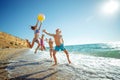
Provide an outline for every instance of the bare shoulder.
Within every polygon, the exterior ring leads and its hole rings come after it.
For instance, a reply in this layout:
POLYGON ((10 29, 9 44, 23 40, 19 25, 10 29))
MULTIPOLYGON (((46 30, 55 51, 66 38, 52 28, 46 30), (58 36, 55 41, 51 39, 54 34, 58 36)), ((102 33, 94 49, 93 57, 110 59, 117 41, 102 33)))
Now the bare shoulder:
POLYGON ((62 35, 59 36, 62 37, 62 35))
POLYGON ((54 37, 58 35, 54 34, 53 34, 54 37))

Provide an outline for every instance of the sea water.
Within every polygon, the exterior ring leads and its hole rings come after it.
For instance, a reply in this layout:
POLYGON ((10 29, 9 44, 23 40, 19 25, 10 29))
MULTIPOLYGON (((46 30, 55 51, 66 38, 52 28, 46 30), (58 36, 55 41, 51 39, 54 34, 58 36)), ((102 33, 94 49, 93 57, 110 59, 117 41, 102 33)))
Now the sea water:
POLYGON ((69 53, 70 59, 72 63, 70 64, 69 65, 65 54, 61 51, 57 52, 56 56, 57 58, 58 65, 52 67, 51 65, 55 63, 54 62, 53 58, 50 57, 49 49, 46 50, 48 51, 42 51, 38 50, 38 51, 35 55, 34 53, 34 49, 31 49, 24 53, 24 54, 15 57, 10 60, 10 64, 8 65, 7 69, 9 73, 9 77, 12 78, 16 77, 16 80, 18 80, 24 78, 28 80, 34 80, 38 79, 40 80, 45 78, 46 80, 50 80, 51 76, 55 76, 56 78, 56 80, 120 80, 120 59, 117 58, 120 58, 120 49, 118 44, 86 44, 84 45, 77 45, 65 46, 69 53), (43 73, 46 72, 46 74, 43 73), (42 75, 44 76, 41 76, 42 75))
POLYGON ((101 43, 97 44, 89 44, 77 45, 73 45, 65 46, 65 47, 68 51, 69 53, 76 54, 81 54, 94 56, 105 57, 116 58, 120 59, 120 44, 116 43, 117 44, 109 43, 101 43))
POLYGON ((99 44, 88 44, 80 45, 66 46, 66 48, 69 52, 82 54, 95 56, 106 57, 116 58, 120 58, 120 45, 118 44, 111 44, 105 43, 101 43, 99 44))

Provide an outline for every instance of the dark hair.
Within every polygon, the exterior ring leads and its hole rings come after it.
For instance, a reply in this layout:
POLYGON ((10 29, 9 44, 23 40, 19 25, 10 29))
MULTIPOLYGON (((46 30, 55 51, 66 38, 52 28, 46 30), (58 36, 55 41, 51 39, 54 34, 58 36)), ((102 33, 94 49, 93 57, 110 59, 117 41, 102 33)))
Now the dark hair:
POLYGON ((33 26, 30 27, 32 28, 30 29, 35 30, 35 27, 33 26))
POLYGON ((61 30, 59 28, 57 29, 55 30, 58 31, 61 33, 61 30))

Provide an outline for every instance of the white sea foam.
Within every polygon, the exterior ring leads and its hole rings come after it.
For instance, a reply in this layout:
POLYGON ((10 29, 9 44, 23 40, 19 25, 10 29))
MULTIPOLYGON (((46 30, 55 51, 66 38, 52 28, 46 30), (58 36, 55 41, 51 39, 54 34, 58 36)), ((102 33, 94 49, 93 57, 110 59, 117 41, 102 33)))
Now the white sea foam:
MULTIPOLYGON (((40 78, 44 76, 39 76, 42 75, 40 74, 45 75, 45 74, 41 72, 44 72, 48 70, 50 72, 46 74, 48 74, 52 71, 57 73, 52 75, 52 76, 56 76, 56 80, 120 80, 120 59, 109 58, 99 57, 89 56, 80 54, 76 54, 70 53, 70 58, 72 62, 72 64, 68 64, 68 62, 66 56, 63 52, 58 52, 56 55, 58 61, 58 65, 53 67, 50 66, 54 63, 53 59, 50 58, 50 56, 49 52, 43 51, 45 52, 38 51, 37 55, 36 53, 35 55, 33 50, 31 50, 26 53, 20 56, 14 58, 9 62, 11 62, 8 66, 7 70, 9 71, 10 75, 11 78, 18 77, 24 77, 28 79, 36 79, 35 75, 38 75, 39 78, 36 78, 38 79, 42 79, 40 78), (33 76, 33 73, 36 73, 38 74, 35 74, 33 76), (42 73, 38 73, 36 72, 38 72, 38 71, 42 73), (59 72, 56 72, 57 71, 59 72)), ((47 76, 47 80, 50 80, 50 75, 49 77, 47 76)))

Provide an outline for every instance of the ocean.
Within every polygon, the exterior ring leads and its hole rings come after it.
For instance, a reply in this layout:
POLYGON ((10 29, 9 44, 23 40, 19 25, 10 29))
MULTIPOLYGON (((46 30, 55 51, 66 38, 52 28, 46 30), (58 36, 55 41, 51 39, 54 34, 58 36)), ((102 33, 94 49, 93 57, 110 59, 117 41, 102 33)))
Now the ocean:
POLYGON ((105 57, 116 58, 120 59, 120 44, 118 43, 113 44, 115 43, 100 43, 98 44, 91 44, 77 45, 65 46, 66 49, 71 53, 75 54, 75 53, 88 55, 95 56, 105 57))
POLYGON ((65 46, 65 47, 71 55, 71 53, 74 54, 81 54, 94 56, 103 57, 107 57, 120 59, 120 43, 100 43, 96 44, 89 44, 77 45, 73 45, 65 46))
POLYGON ((42 51, 38 50, 38 51, 35 55, 34 50, 36 49, 29 49, 28 51, 22 52, 22 54, 18 56, 13 57, 10 61, 9 59, 9 63, 6 69, 9 73, 8 77, 12 79, 9 80, 54 80, 52 79, 57 80, 120 80, 120 48, 118 43, 116 44, 101 43, 99 44, 91 44, 77 45, 65 46, 65 47, 69 52, 69 56, 72 63, 70 64, 69 65, 65 54, 61 51, 57 52, 56 56, 58 65, 54 66, 52 66, 54 63, 53 57, 51 58, 50 56, 49 49, 45 50, 47 51, 42 51))

